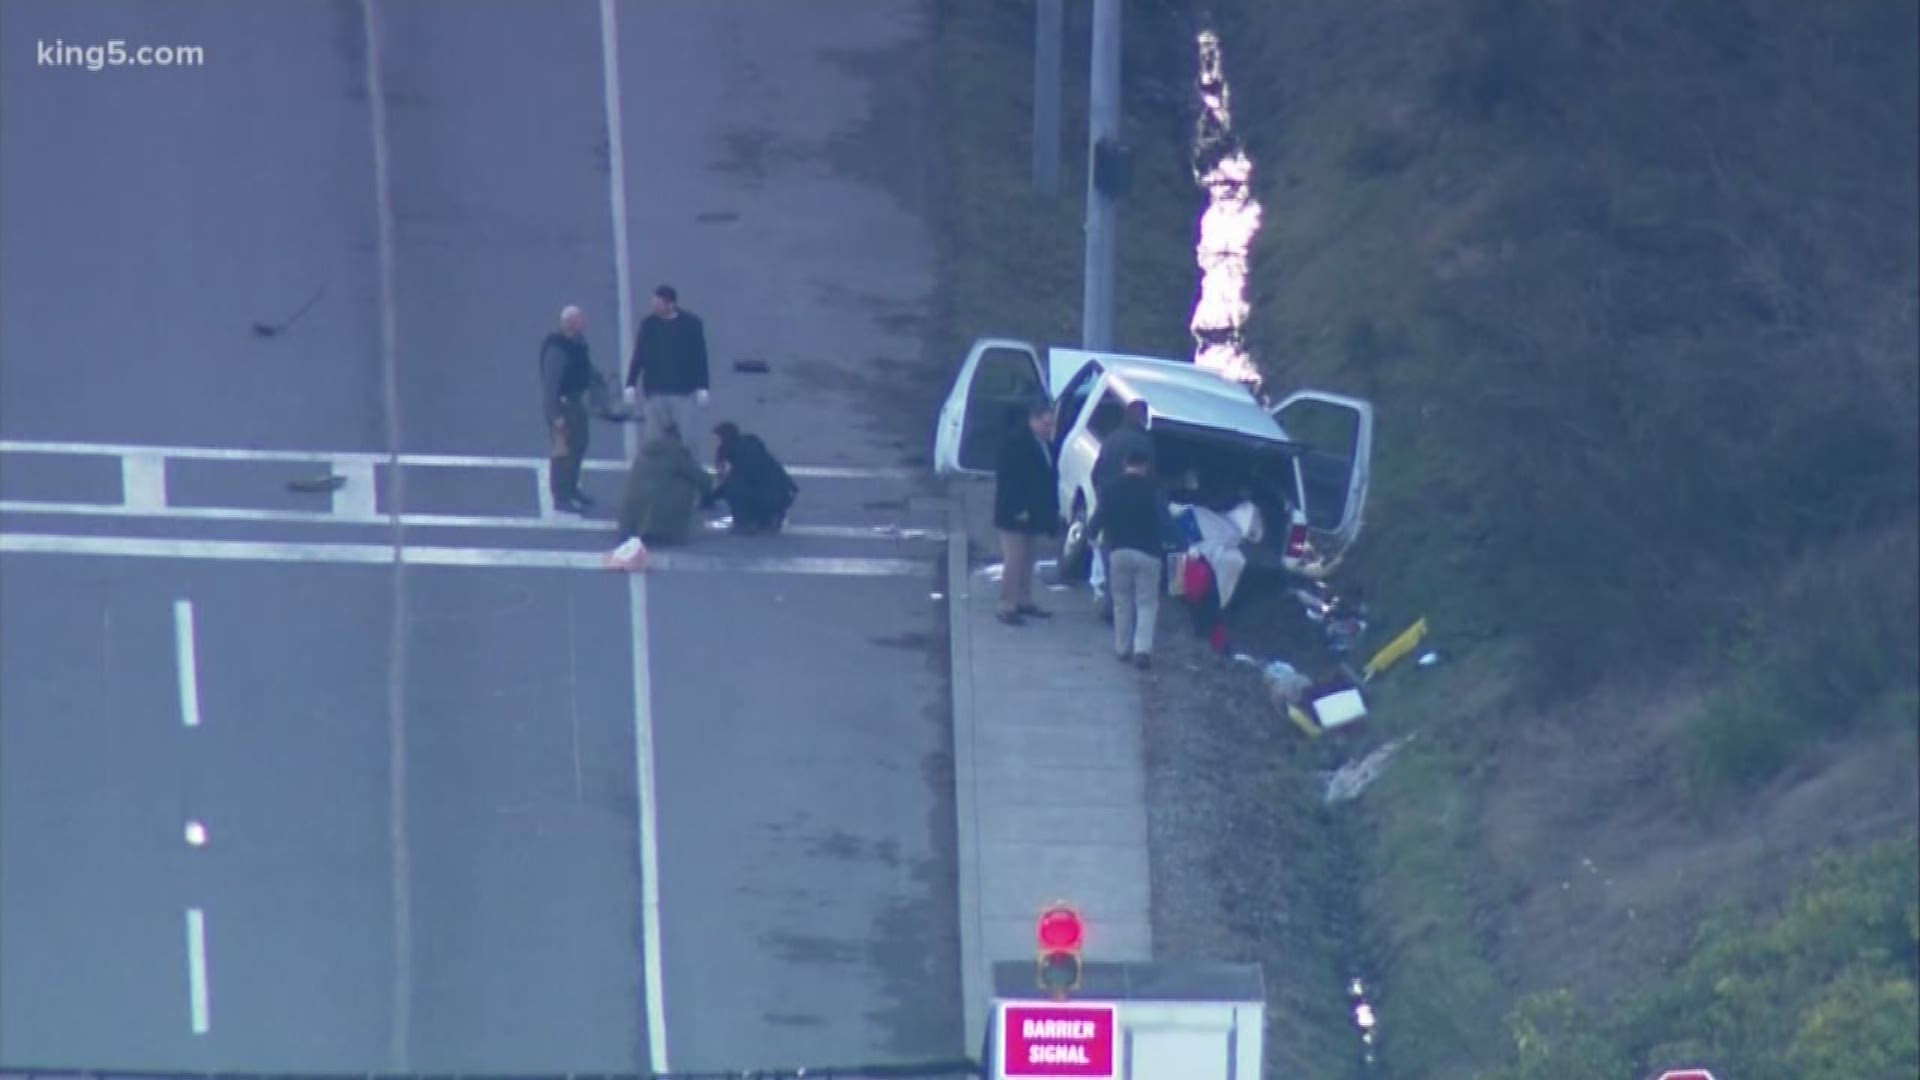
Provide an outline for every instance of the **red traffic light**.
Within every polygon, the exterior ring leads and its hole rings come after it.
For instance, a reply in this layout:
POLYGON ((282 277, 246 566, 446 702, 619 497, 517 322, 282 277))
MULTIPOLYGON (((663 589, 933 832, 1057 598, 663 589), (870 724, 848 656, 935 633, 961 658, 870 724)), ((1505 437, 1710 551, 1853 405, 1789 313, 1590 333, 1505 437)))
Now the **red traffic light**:
POLYGON ((1037 938, 1040 949, 1044 952, 1064 952, 1077 953, 1081 949, 1084 938, 1084 923, 1078 912, 1068 904, 1056 903, 1045 910, 1040 917, 1037 926, 1037 938))

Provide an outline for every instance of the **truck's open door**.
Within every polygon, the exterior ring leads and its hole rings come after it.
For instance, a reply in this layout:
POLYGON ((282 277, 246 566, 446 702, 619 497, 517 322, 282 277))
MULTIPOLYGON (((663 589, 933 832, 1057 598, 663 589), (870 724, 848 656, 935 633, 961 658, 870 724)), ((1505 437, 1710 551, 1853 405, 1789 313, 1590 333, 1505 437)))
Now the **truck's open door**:
POLYGON ((1036 399, 1047 397, 1045 378, 1037 351, 1028 343, 1005 339, 981 339, 972 346, 941 410, 934 452, 935 471, 940 475, 992 473, 1000 443, 1021 409, 1036 399))
POLYGON ((1369 402, 1341 394, 1304 389, 1287 396, 1270 411, 1290 441, 1306 447, 1298 460, 1308 526, 1322 542, 1340 550, 1353 542, 1361 531, 1369 485, 1375 411, 1369 402))

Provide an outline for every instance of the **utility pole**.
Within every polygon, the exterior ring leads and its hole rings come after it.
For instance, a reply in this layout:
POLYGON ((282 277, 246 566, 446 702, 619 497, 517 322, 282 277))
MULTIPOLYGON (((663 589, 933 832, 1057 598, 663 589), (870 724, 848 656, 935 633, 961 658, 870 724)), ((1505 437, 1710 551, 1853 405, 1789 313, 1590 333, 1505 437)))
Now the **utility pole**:
POLYGON ((1033 103, 1032 168, 1034 190, 1040 195, 1051 196, 1057 193, 1060 161, 1063 31, 1063 0, 1036 0, 1035 53, 1033 103))
POLYGON ((1124 193, 1128 180, 1124 148, 1120 147, 1121 0, 1094 0, 1090 81, 1088 175, 1085 238, 1082 348, 1092 350, 1111 350, 1114 316, 1115 238, 1118 196, 1124 193))

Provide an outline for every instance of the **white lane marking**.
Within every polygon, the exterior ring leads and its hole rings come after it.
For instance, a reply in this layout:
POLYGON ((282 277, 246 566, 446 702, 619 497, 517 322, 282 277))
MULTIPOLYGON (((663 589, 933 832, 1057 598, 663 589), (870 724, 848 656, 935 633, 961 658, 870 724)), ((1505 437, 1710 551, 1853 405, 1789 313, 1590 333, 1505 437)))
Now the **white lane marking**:
POLYGON ((658 1075, 666 1072, 666 1053, 660 897, 655 758, 651 704, 650 645, 647 612, 647 583, 644 574, 631 574, 629 588, 630 631, 633 653, 632 665, 636 772, 641 898, 642 957, 651 1067, 658 1075))
MULTIPOLYGON (((608 138, 609 195, 615 266, 618 344, 614 354, 617 361, 622 351, 633 347, 632 301, 630 279, 629 219, 627 210, 623 128, 616 15, 613 0, 602 0, 599 6, 603 72, 603 91, 608 138)), ((655 1044, 654 1071, 664 1071, 664 1044, 655 1044)))
MULTIPOLYGON (((0 553, 187 559, 221 561, 391 565, 395 556, 391 545, 129 538, 28 533, 0 533, 0 553)), ((875 577, 918 576, 926 574, 933 561, 920 559, 706 555, 681 551, 654 551, 650 557, 650 572, 738 572, 826 576, 875 577)), ((426 546, 406 546, 400 550, 403 563, 411 566, 510 569, 585 570, 608 574, 603 553, 426 546)))
POLYGON ((332 473, 345 478, 346 483, 331 493, 330 502, 331 513, 338 516, 371 518, 378 516, 377 503, 377 483, 374 463, 358 461, 337 461, 332 463, 332 473))
POLYGON ((210 995, 207 969, 205 916, 200 908, 189 908, 186 912, 186 936, 188 955, 188 971, 191 1027, 194 1034, 205 1035, 210 1029, 210 995))
MULTIPOLYGON (((638 808, 637 825, 642 897, 642 964, 650 1071, 659 1075, 668 1072, 659 899, 659 878, 651 705, 646 580, 641 574, 629 575, 630 638, 638 808)), ((621 349, 632 348, 633 334, 629 273, 629 256, 617 18, 613 0, 602 0, 599 6, 603 70, 603 86, 610 166, 609 196, 612 219, 621 349)), ((637 431, 625 425, 622 439, 628 461, 637 455, 637 431)))
MULTIPOLYGON (((0 500, 0 513, 69 514, 77 516, 130 517, 165 519, 349 525, 389 525, 392 515, 375 512, 341 512, 213 507, 172 507, 145 509, 115 504, 0 500)), ((544 519, 527 516, 454 515, 423 513, 399 515, 401 523, 410 528, 536 529, 572 531, 607 531, 611 524, 604 520, 557 514, 544 519)), ((783 527, 782 534, 802 538, 912 542, 945 542, 945 531, 934 529, 790 524, 783 527)))
POLYGON ((401 441, 397 361, 397 306, 395 296, 395 219, 390 176, 390 144, 387 123, 380 21, 375 0, 362 0, 362 12, 379 258, 383 396, 391 502, 394 512, 389 517, 392 533, 388 555, 393 575, 388 650, 389 811, 391 844, 391 898, 394 932, 392 975, 393 1014, 390 1030, 390 1057, 393 1070, 406 1073, 411 1040, 410 1023, 412 1000, 411 889, 406 808, 405 678, 408 613, 400 513, 405 509, 403 472, 399 460, 401 441))
POLYGON ((535 478, 538 517, 544 522, 556 520, 556 513, 551 486, 551 460, 542 463, 535 478))
MULTIPOLYGON (((316 465, 361 463, 388 464, 392 459, 389 453, 317 450, 311 451, 213 448, 23 440, 0 440, 0 453, 120 457, 135 455, 159 455, 168 459, 244 462, 289 462, 316 465)), ((399 454, 399 464, 405 467, 435 467, 515 470, 539 470, 547 464, 546 458, 503 456, 427 454, 399 454)), ((832 480, 913 480, 925 475, 922 470, 901 467, 791 466, 786 469, 793 477, 832 480)), ((590 458, 583 461, 583 469, 595 472, 624 472, 628 467, 627 461, 590 458)), ((630 444, 634 433, 633 425, 623 425, 630 444)))
POLYGON ((127 454, 121 458, 122 497, 125 505, 147 509, 165 508, 167 503, 165 458, 160 455, 148 453, 127 454))
POLYGON ((197 672, 197 653, 193 607, 191 601, 175 600, 174 607, 177 681, 182 724, 190 729, 200 726, 201 720, 197 672))

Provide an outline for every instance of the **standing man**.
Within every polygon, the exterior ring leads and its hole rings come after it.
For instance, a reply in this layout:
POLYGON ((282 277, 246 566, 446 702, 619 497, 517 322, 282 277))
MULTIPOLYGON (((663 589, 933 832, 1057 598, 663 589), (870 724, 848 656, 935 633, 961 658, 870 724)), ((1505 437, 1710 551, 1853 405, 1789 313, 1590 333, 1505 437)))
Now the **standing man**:
POLYGON ((709 396, 709 363, 703 322, 695 315, 678 307, 677 291, 670 285, 662 285, 654 291, 651 314, 641 321, 625 382, 627 401, 632 402, 637 387, 645 396, 645 418, 655 432, 672 426, 682 432, 693 431, 690 403, 706 404, 709 396))
POLYGON ((596 378, 584 334, 586 321, 581 307, 569 305, 561 311, 559 328, 547 336, 542 345, 540 359, 544 415, 548 429, 550 465, 549 488, 555 509, 581 514, 593 501, 579 489, 581 465, 588 449, 589 421, 584 401, 596 378))
MULTIPOLYGON (((1104 492, 1106 486, 1122 474, 1125 460, 1136 451, 1145 452, 1149 465, 1149 473, 1153 471, 1154 448, 1148 429, 1150 410, 1144 399, 1136 399, 1127 403, 1120 425, 1104 438, 1090 477, 1096 493, 1104 492)), ((1095 595, 1096 605, 1104 621, 1112 619, 1112 601, 1107 588, 1107 568, 1104 554, 1098 545, 1092 543, 1092 535, 1089 529, 1090 565, 1089 584, 1095 595)))
POLYGON ((1122 663, 1130 661, 1143 670, 1149 667, 1160 596, 1165 547, 1172 530, 1168 507, 1149 471, 1151 459, 1137 447, 1126 456, 1123 475, 1108 484, 1087 529, 1091 537, 1103 537, 1108 554, 1114 619, 1116 656, 1122 663))
POLYGON ((1033 602, 1032 591, 1036 544, 1039 538, 1053 535, 1059 523, 1058 483, 1052 447, 1055 414, 1051 403, 1037 399, 1011 425, 997 462, 994 519, 1003 549, 1002 593, 997 616, 1005 625, 1020 626, 1026 617, 1051 617, 1033 602))

